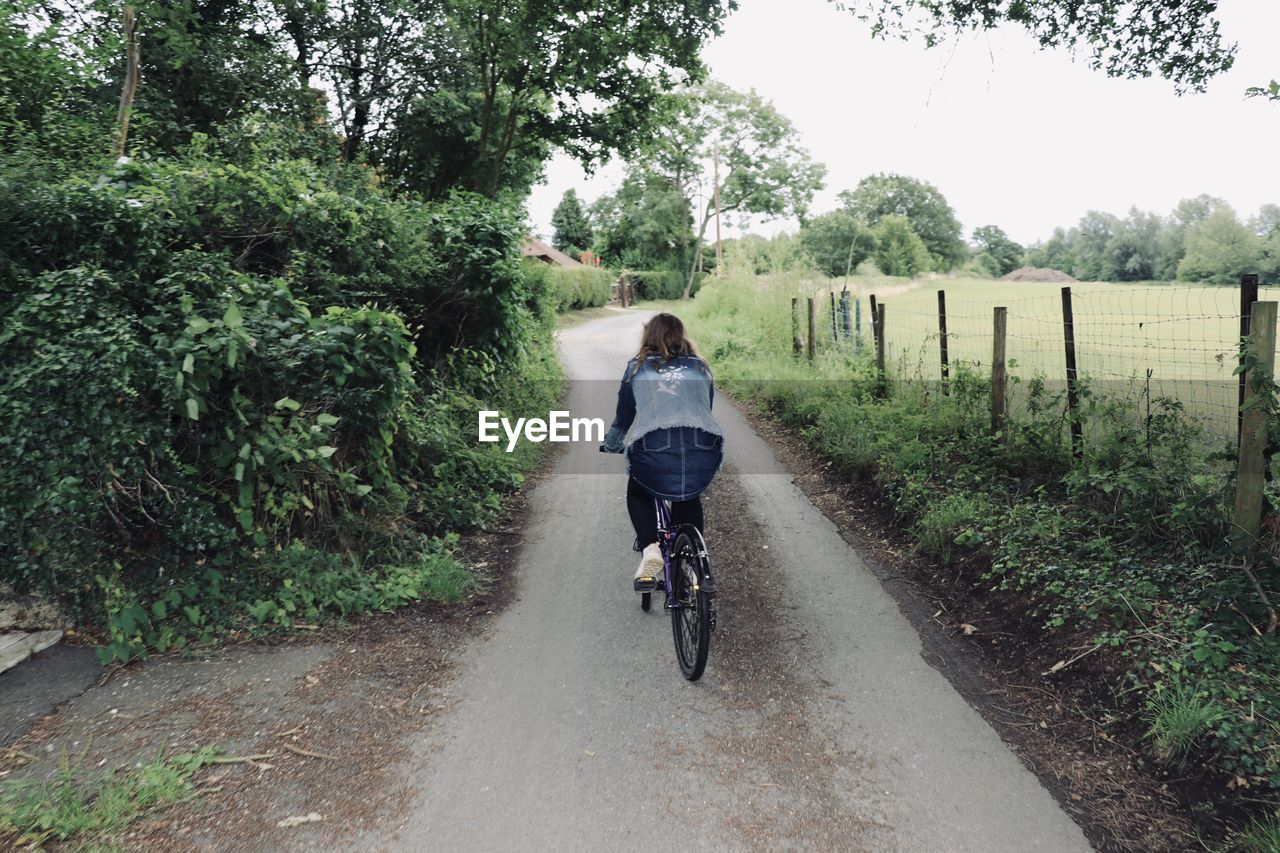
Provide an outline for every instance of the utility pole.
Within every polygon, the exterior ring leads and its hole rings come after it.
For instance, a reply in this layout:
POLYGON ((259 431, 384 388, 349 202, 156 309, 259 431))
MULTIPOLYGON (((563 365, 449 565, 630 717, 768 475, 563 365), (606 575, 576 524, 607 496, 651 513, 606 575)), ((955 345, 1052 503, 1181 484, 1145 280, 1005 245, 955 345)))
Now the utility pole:
POLYGON ((723 259, 721 237, 720 210, 720 188, 718 142, 713 145, 715 218, 716 230, 716 276, 723 276, 723 259))

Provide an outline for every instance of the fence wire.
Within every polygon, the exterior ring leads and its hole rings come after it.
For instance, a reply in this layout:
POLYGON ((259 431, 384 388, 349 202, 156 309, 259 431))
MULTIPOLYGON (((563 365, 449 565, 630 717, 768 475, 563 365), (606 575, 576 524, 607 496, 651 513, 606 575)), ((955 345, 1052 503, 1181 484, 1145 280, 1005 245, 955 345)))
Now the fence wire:
MULTIPOLYGON (((1170 401, 1201 423, 1208 438, 1223 439, 1235 437, 1238 412, 1238 378, 1233 374, 1239 359, 1240 321, 1240 291, 1233 287, 1164 287, 1079 284, 1070 288, 1078 376, 1095 394, 1128 399, 1144 407, 1170 401)), ((963 287, 946 296, 947 351, 950 368, 989 372, 993 356, 993 309, 998 305, 1007 308, 1006 359, 1009 375, 1024 382, 1037 377, 1050 386, 1065 386, 1066 370, 1063 304, 1060 290, 1041 287, 1041 293, 1021 296, 1012 288, 980 299, 967 296, 963 287)), ((939 315, 936 289, 921 289, 877 299, 885 308, 885 359, 892 379, 937 381, 941 376, 939 315)), ((863 323, 860 331, 865 345, 873 346, 868 297, 861 294, 863 323)), ((1280 289, 1261 288, 1258 301, 1280 299, 1280 289)), ((1018 403, 1017 382, 1010 403, 1018 403)))

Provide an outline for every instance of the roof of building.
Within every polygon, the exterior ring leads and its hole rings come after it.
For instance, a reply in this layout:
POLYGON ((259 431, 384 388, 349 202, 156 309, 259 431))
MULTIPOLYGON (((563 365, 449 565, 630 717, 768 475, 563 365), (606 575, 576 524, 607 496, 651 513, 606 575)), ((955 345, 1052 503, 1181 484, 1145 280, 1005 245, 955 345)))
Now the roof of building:
POLYGON ((569 267, 583 266, 580 262, 543 241, 536 238, 531 237, 526 239, 522 247, 522 256, 537 258, 547 263, 558 266, 569 267))

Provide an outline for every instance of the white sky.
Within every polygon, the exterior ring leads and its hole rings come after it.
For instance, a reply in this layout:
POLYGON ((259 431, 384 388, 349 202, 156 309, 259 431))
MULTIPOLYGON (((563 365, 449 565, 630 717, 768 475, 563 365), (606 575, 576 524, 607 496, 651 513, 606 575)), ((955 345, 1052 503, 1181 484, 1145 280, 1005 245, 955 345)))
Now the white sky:
MULTIPOLYGON (((889 170, 933 182, 953 205, 968 237, 974 227, 995 223, 1023 244, 1047 238, 1056 225, 1071 226, 1090 208, 1124 215, 1132 204, 1166 215, 1180 199, 1206 192, 1227 199, 1244 217, 1253 214, 1262 203, 1280 203, 1280 104, 1242 96, 1245 89, 1280 76, 1280 3, 1273 0, 1222 0, 1220 12, 1224 37, 1241 45, 1233 70, 1212 80, 1205 94, 1177 97, 1167 80, 1115 80, 1060 51, 1042 52, 1020 28, 1002 29, 926 50, 920 41, 873 41, 866 26, 825 0, 741 0, 741 9, 727 20, 724 35, 703 50, 712 76, 738 89, 756 88, 794 122, 813 157, 828 166, 826 188, 815 198, 814 214, 835 208, 837 192, 854 187, 864 175, 889 170)), ((548 165, 545 184, 535 188, 527 207, 535 231, 549 237, 551 212, 565 190, 573 186, 588 203, 618 185, 623 167, 614 161, 589 179, 572 160, 559 155, 548 165)), ((766 235, 796 228, 795 221, 755 222, 750 230, 766 235)))

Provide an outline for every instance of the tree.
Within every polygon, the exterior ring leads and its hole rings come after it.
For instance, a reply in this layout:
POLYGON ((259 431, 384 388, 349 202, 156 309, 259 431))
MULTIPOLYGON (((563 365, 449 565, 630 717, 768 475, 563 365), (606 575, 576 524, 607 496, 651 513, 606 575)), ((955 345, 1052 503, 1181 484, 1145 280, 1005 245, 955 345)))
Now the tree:
POLYGON ((460 35, 465 60, 477 79, 476 95, 481 105, 476 154, 481 166, 472 188, 491 194, 497 192, 505 159, 537 140, 559 147, 590 167, 615 151, 630 153, 650 134, 662 112, 656 108, 671 89, 696 81, 704 71, 698 55, 705 41, 719 34, 724 17, 737 6, 736 0, 639 0, 618 4, 607 0, 454 0, 447 5, 460 35))
POLYGON ((663 177, 633 167, 616 192, 600 197, 591 207, 591 219, 594 224, 594 252, 608 263, 640 270, 684 271, 689 263, 692 238, 691 215, 687 199, 663 177))
POLYGON ((910 221, 904 217, 893 213, 881 217, 875 229, 876 248, 873 256, 877 267, 884 275, 913 277, 930 268, 932 259, 924 242, 914 230, 910 221))
POLYGON ((1186 237, 1186 252, 1178 266, 1177 276, 1179 280, 1221 284, 1237 283, 1241 274, 1256 271, 1262 260, 1262 245, 1257 235, 1240 222, 1234 211, 1228 205, 1219 206, 1203 220, 1188 229, 1186 237))
POLYGON ((1155 279, 1162 265, 1163 237, 1166 227, 1164 220, 1158 214, 1142 212, 1135 207, 1130 210, 1127 218, 1116 223, 1114 233, 1104 249, 1105 263, 1108 281, 1142 281, 1155 279))
POLYGON ((1261 255, 1258 272, 1263 281, 1272 285, 1280 284, 1280 206, 1273 204, 1264 204, 1257 215, 1250 222, 1250 226, 1260 241, 1261 255))
POLYGON ((973 233, 973 239, 979 248, 978 263, 994 278, 998 278, 1021 266, 1024 251, 1023 247, 1009 238, 1002 229, 994 225, 978 227, 973 233))
POLYGON ((688 262, 685 297, 690 295, 707 230, 715 215, 715 157, 718 152, 719 193, 721 214, 754 214, 769 218, 792 216, 803 218, 815 192, 822 186, 825 170, 799 143, 799 133, 791 122, 754 90, 744 93, 713 81, 672 98, 662 128, 638 153, 637 165, 662 179, 685 199, 694 216, 694 241, 692 255, 688 262), (700 207, 694 200, 700 187, 704 201, 700 207))
POLYGON ((968 251, 961 237, 962 229, 950 205, 938 189, 931 184, 911 177, 894 174, 882 173, 864 178, 854 190, 842 192, 838 197, 854 217, 874 226, 886 215, 902 216, 910 221, 912 228, 924 243, 931 257, 932 269, 950 270, 967 259, 968 251))
POLYGON ((875 248, 875 239, 870 229, 846 211, 838 210, 817 217, 805 223, 799 233, 802 248, 817 269, 826 275, 834 277, 847 275, 871 255, 875 248))
POLYGON ((1027 255, 1027 263, 1032 266, 1053 269, 1070 273, 1074 265, 1074 256, 1070 239, 1067 231, 1061 227, 1057 227, 1048 241, 1029 249, 1027 255))
MULTIPOLYGON (((1114 77, 1147 77, 1157 74, 1173 82, 1177 92, 1202 91, 1210 78, 1232 67, 1238 45, 1223 43, 1216 14, 1219 0, 984 0, 833 0, 836 4, 873 23, 874 35, 894 34, 904 38, 921 32, 927 46, 933 46, 949 36, 969 31, 989 30, 1006 23, 1023 27, 1037 40, 1042 48, 1088 49, 1090 65, 1114 77)), ((1280 85, 1273 90, 1258 88, 1258 94, 1280 98, 1280 85)))
POLYGON ((1106 249, 1118 230, 1120 220, 1112 214, 1098 211, 1088 211, 1074 228, 1068 232, 1072 247, 1073 261, 1071 275, 1083 281, 1107 281, 1114 278, 1106 249))
POLYGON ((553 246, 561 251, 580 250, 590 247, 593 235, 588 219, 575 190, 571 188, 564 193, 560 202, 552 214, 551 223, 554 229, 553 246))

